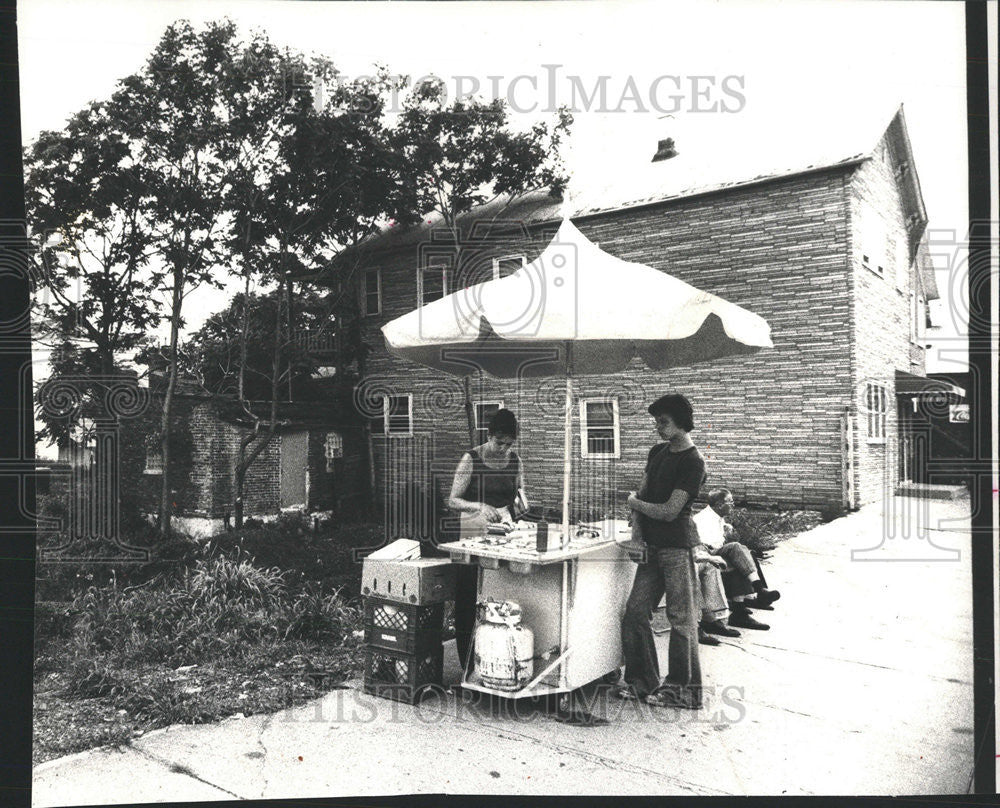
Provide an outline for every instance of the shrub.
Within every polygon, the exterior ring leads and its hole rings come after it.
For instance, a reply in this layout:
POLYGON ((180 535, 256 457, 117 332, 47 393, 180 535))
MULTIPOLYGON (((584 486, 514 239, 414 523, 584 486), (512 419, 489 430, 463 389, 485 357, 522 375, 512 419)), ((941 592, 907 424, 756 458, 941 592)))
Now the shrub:
POLYGON ((736 538, 752 550, 762 553, 772 550, 781 539, 814 527, 821 521, 820 514, 812 511, 786 511, 754 510, 743 508, 734 508, 728 519, 735 529, 736 538))
POLYGON ((116 654, 134 662, 184 664, 223 655, 242 656, 250 646, 266 642, 293 639, 342 643, 359 622, 358 609, 346 604, 340 592, 326 590, 321 583, 313 582, 294 588, 288 586, 285 573, 276 568, 260 568, 247 553, 238 551, 226 555, 212 550, 181 574, 162 574, 142 585, 121 588, 114 575, 107 586, 91 586, 75 600, 69 610, 76 615, 75 638, 81 653, 116 654))
POLYGON ((310 639, 322 640, 332 638, 339 642, 343 641, 360 622, 360 614, 359 610, 344 603, 339 592, 325 593, 321 585, 310 581, 290 601, 278 620, 282 627, 282 639, 310 639))
POLYGON ((273 601, 284 586, 284 573, 276 567, 262 569, 256 566, 250 555, 237 549, 233 558, 220 555, 209 557, 197 563, 188 583, 190 593, 199 604, 206 605, 216 602, 251 608, 259 608, 273 601))
POLYGON ((113 665, 107 656, 94 657, 96 658, 75 657, 66 670, 65 691, 66 695, 78 698, 91 698, 111 695, 126 690, 119 665, 113 665))

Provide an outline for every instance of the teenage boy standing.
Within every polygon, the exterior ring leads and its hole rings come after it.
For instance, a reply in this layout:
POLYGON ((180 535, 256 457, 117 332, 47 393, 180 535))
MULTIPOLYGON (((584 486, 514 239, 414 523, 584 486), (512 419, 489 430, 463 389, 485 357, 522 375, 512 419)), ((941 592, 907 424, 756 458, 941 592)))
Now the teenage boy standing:
POLYGON ((693 549, 700 541, 691 516, 691 505, 705 479, 705 461, 688 434, 694 429, 691 403, 683 395, 671 394, 658 399, 647 408, 656 421, 656 429, 663 441, 650 449, 640 492, 629 494, 628 503, 640 523, 641 534, 648 547, 647 560, 639 564, 623 618, 622 631, 626 686, 619 693, 626 698, 640 698, 661 706, 700 709, 702 705, 702 687, 698 648, 698 582, 693 549), (667 676, 661 683, 650 615, 665 593, 666 613, 671 627, 669 643, 667 676))

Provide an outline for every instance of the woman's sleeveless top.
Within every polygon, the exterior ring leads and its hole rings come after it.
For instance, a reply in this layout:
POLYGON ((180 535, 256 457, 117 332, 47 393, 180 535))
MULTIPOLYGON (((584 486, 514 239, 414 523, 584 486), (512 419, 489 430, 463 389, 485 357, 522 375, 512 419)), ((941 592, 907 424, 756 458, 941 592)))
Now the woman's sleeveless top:
POLYGON ((511 451, 507 465, 501 469, 492 468, 486 464, 478 450, 472 448, 469 452, 473 462, 473 467, 470 481, 461 498, 472 502, 483 502, 495 508, 499 508, 512 505, 516 495, 519 466, 519 459, 515 451, 511 451))

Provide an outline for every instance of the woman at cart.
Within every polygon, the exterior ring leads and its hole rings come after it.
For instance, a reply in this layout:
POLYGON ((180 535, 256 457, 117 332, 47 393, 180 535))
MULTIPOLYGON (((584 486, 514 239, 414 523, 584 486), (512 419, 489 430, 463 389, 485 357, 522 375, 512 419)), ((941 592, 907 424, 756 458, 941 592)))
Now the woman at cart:
MULTIPOLYGON (((464 453, 457 466, 447 507, 460 512, 460 539, 484 535, 487 524, 510 519, 514 513, 514 503, 519 491, 524 489, 523 469, 520 458, 512 448, 517 438, 518 427, 515 415, 507 409, 499 409, 489 422, 487 442, 464 453)), ((455 624, 457 649, 463 667, 467 667, 475 620, 478 573, 477 566, 458 565, 455 593, 455 624)))

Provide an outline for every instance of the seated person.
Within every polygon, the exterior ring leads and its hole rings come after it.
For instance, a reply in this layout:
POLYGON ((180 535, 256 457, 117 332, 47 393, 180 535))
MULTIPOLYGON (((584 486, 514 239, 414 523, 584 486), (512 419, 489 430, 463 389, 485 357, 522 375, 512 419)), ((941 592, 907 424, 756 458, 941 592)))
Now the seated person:
POLYGON ((767 608, 781 596, 779 592, 767 589, 758 564, 747 547, 737 541, 726 541, 732 534, 732 527, 723 520, 732 511, 733 497, 728 489, 721 488, 710 491, 708 499, 709 505, 693 517, 702 545, 696 549, 696 560, 707 559, 711 557, 721 558, 725 563, 725 573, 722 577, 732 613, 728 625, 747 629, 767 630, 769 626, 756 620, 750 612, 750 606, 757 608, 767 608), (756 592, 756 597, 748 602, 747 597, 756 592))
POLYGON ((700 545, 695 550, 696 571, 698 575, 701 615, 698 637, 700 643, 706 645, 720 645, 719 640, 714 635, 733 637, 740 636, 740 632, 729 627, 726 622, 730 614, 724 590, 724 585, 721 569, 726 568, 726 563, 721 557, 709 554, 700 545))

